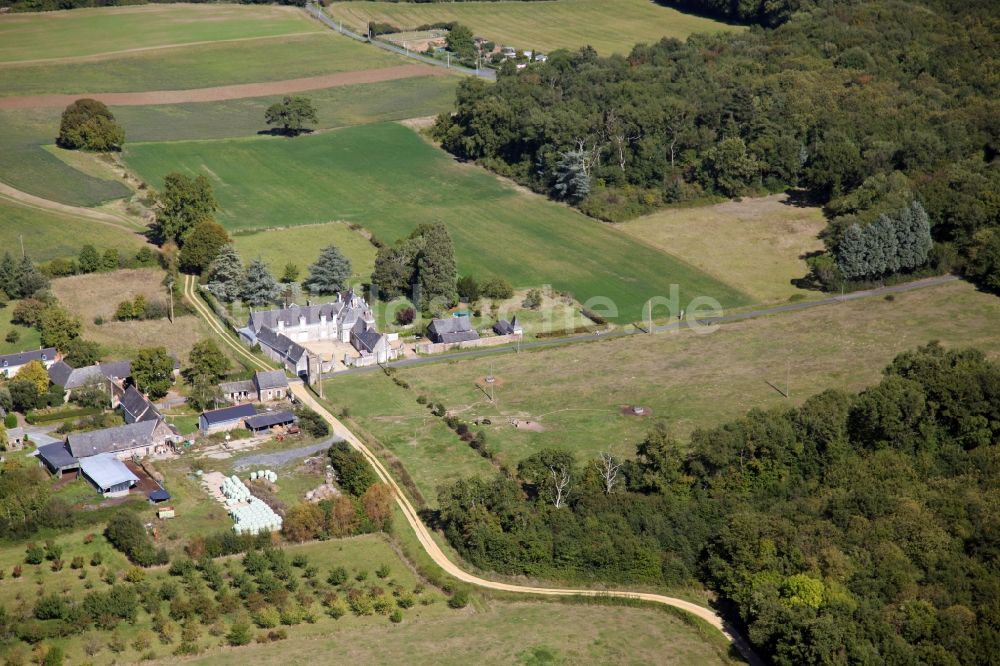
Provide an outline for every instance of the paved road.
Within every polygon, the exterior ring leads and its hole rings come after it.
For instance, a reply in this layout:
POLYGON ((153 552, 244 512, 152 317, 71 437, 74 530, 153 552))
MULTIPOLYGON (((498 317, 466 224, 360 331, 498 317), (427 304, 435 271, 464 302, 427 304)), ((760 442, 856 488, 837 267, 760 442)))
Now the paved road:
POLYGON ((348 29, 343 27, 342 23, 338 23, 326 14, 322 9, 311 2, 305 6, 305 11, 331 29, 354 40, 369 44, 377 48, 430 65, 446 69, 456 73, 472 75, 491 81, 496 81, 496 72, 491 69, 471 69, 457 65, 451 65, 436 59, 424 56, 418 53, 392 45, 382 41, 369 39, 367 36, 358 34, 348 29))
MULTIPOLYGON (((653 333, 659 333, 691 329, 717 324, 721 324, 834 305, 861 299, 911 291, 940 285, 960 280, 956 275, 944 275, 902 284, 855 292, 812 301, 792 303, 716 317, 702 318, 695 322, 681 321, 653 327, 653 333)), ((425 356, 410 357, 386 364, 391 367, 404 367, 500 354, 517 353, 518 345, 504 345, 425 356)), ((620 329, 597 335, 591 333, 541 340, 522 342, 519 346, 520 350, 536 349, 570 344, 594 342, 648 333, 639 329, 620 329)), ((382 370, 379 366, 353 368, 326 376, 333 379, 346 374, 360 374, 382 370)))

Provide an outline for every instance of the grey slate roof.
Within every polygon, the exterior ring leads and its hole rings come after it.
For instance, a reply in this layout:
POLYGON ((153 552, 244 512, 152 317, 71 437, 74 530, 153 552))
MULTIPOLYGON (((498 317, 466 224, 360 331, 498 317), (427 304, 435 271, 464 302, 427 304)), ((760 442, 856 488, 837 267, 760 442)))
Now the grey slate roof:
POLYGON ((354 333, 355 347, 360 351, 365 351, 372 352, 379 343, 383 336, 373 327, 369 327, 364 321, 360 320, 355 323, 352 333, 354 333))
POLYGON ((71 454, 69 449, 63 441, 38 447, 38 456, 48 463, 49 466, 57 470, 77 463, 78 459, 71 454))
POLYGON ((287 411, 260 414, 246 419, 246 425, 248 429, 255 430, 272 427, 276 425, 283 425, 293 423, 295 418, 292 412, 287 411))
POLYGON ((276 332, 270 328, 265 327, 260 330, 257 335, 257 340, 263 345, 267 346, 294 363, 298 363, 306 351, 303 347, 284 335, 276 332))
POLYGON ((470 319, 466 316, 441 319, 434 319, 428 328, 428 334, 431 339, 437 342, 446 343, 452 343, 479 339, 478 333, 472 329, 470 319))
POLYGON ((95 364, 75 369, 64 361, 57 362, 50 367, 48 373, 51 382, 68 390, 78 388, 94 381, 102 381, 106 379, 122 379, 130 376, 130 360, 95 364))
POLYGON ((51 347, 38 350, 34 350, 4 355, 0 355, 0 368, 13 367, 17 367, 25 364, 33 360, 46 361, 51 361, 55 359, 57 355, 57 350, 51 347))
POLYGON ((224 423, 235 421, 245 418, 254 416, 256 413, 252 405, 248 404, 244 404, 210 411, 205 411, 201 415, 209 426, 224 423))
POLYGON ((105 453, 111 453, 152 444, 153 434, 159 421, 155 420, 148 420, 90 432, 71 434, 66 438, 71 454, 78 458, 105 453))
POLYGON ((125 464, 110 454, 101 454, 80 459, 80 470, 97 485, 102 489, 111 488, 115 486, 127 483, 131 485, 139 480, 125 464))
POLYGON ((256 312, 252 313, 249 320, 249 326, 254 332, 259 332, 264 328, 278 329, 279 322, 283 322, 286 328, 298 326, 300 322, 300 317, 305 317, 306 325, 314 325, 320 323, 321 317, 325 316, 328 322, 333 321, 345 306, 345 302, 333 302, 320 305, 304 306, 293 305, 285 309, 256 312))
POLYGON ((495 322, 492 328, 499 335, 509 335, 513 333, 513 327, 509 321, 502 319, 496 322, 495 322))
POLYGON ((263 372, 257 371, 254 376, 253 383, 261 390, 265 390, 281 388, 288 388, 288 381, 284 372, 280 370, 274 370, 263 372))
POLYGON ((222 393, 227 395, 237 393, 254 393, 256 390, 254 383, 250 380, 240 380, 231 382, 221 383, 219 387, 222 393))
POLYGON ((137 421, 158 420, 163 418, 153 404, 146 399, 134 386, 129 386, 122 397, 120 402, 120 406, 131 415, 133 419, 137 421))

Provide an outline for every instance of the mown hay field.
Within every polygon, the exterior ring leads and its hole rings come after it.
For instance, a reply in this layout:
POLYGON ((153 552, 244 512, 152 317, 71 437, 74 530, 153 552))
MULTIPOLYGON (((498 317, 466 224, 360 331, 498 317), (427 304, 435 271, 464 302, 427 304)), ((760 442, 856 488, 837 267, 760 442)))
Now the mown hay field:
POLYGON ((614 304, 620 321, 639 320, 644 303, 653 296, 669 297, 672 285, 679 285, 680 301, 686 303, 696 296, 710 296, 726 307, 742 306, 747 300, 740 292, 708 276, 693 267, 568 208, 519 189, 477 167, 461 165, 405 127, 392 123, 349 128, 290 140, 270 137, 219 141, 133 143, 124 150, 127 164, 155 188, 171 170, 209 176, 220 204, 219 220, 232 231, 343 221, 360 224, 387 243, 409 234, 418 224, 444 222, 452 234, 460 273, 507 278, 514 286, 552 285, 555 289, 571 292, 581 303, 595 297, 614 304))
POLYGON ((152 5, 77 9, 68 11, 8 14, 0 17, 0 64, 35 59, 75 58, 88 57, 133 49, 156 49, 201 42, 258 38, 297 33, 321 31, 321 27, 300 11, 290 7, 207 4, 152 5))
POLYGON ((431 23, 457 21, 470 27, 475 34, 497 43, 523 49, 553 50, 559 48, 575 49, 590 45, 601 54, 628 53, 637 42, 656 42, 665 37, 683 39, 692 33, 725 31, 739 29, 707 18, 686 14, 648 0, 555 0, 550 2, 494 2, 434 3, 334 2, 327 9, 328 14, 348 27, 364 33, 368 22, 389 23, 405 30, 431 23))

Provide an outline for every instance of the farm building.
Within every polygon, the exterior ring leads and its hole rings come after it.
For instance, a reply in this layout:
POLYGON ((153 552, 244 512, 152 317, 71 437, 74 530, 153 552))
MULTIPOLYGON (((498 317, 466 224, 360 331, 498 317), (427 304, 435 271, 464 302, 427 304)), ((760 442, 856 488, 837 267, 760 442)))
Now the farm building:
POLYGON ((455 343, 479 339, 479 334, 472 328, 469 316, 458 316, 449 318, 433 320, 427 330, 427 336, 433 343, 455 343))
POLYGON ((257 415, 251 404, 243 404, 204 412, 199 416, 199 427, 202 434, 206 435, 218 432, 223 432, 242 427, 245 419, 257 415))
POLYGON ((73 391, 86 386, 97 384, 108 390, 110 385, 113 392, 116 387, 115 398, 121 394, 121 388, 130 374, 130 368, 131 364, 129 360, 104 363, 98 363, 93 365, 76 368, 61 360, 52 365, 48 370, 49 378, 53 385, 62 387, 64 391, 64 398, 67 402, 72 395, 73 391))
POLYGON ((241 336, 252 344, 259 344, 262 351, 271 359, 282 364, 297 376, 304 376, 308 371, 308 357, 306 349, 284 334, 268 328, 263 328, 251 337, 244 336, 241 330, 241 336))
POLYGON ((358 320, 351 332, 351 345, 364 357, 370 356, 378 363, 384 363, 396 358, 399 351, 391 346, 389 335, 379 333, 374 326, 363 320, 358 320))
POLYGON ((258 335, 262 330, 267 329, 287 337, 295 342, 306 342, 319 340, 338 339, 342 342, 350 342, 350 331, 359 319, 374 325, 374 317, 366 301, 351 290, 337 295, 337 300, 326 304, 299 306, 295 304, 283 309, 251 313, 246 328, 241 330, 241 335, 246 330, 250 337, 258 335))
POLYGON ((129 386, 124 392, 119 403, 119 407, 126 423, 135 423, 141 421, 158 420, 162 419, 162 416, 152 403, 141 393, 133 386, 129 386))
POLYGON ((113 454, 108 453, 82 458, 79 463, 81 474, 89 481, 106 497, 119 497, 127 495, 130 488, 136 484, 139 480, 127 466, 113 454))
POLYGON ((174 430, 161 419, 136 422, 111 428, 89 432, 70 434, 66 440, 70 453, 75 457, 81 459, 86 457, 108 453, 122 459, 166 452, 177 441, 181 439, 174 430))
POLYGON ((40 461, 54 476, 61 477, 64 472, 74 471, 79 469, 79 461, 70 451, 68 445, 64 442, 57 442, 41 446, 37 450, 37 456, 40 461))
POLYGON ((262 372, 255 372, 252 379, 225 383, 220 384, 220 390, 227 401, 237 404, 245 402, 267 402, 285 399, 289 394, 289 386, 287 378, 284 372, 280 370, 262 372))
POLYGON ((517 320, 516 315, 509 321, 502 319, 493 324, 492 328, 497 335, 523 335, 523 329, 517 320))
POLYGON ((295 417, 291 411, 281 411, 279 412, 269 412, 246 418, 245 423, 246 428, 252 432, 257 433, 263 432, 277 426, 287 426, 295 423, 295 417))
POLYGON ((11 354, 0 355, 0 376, 4 376, 8 379, 14 377, 20 368, 32 361, 39 361, 48 369, 59 360, 60 356, 56 349, 51 347, 37 350, 28 351, 11 354))

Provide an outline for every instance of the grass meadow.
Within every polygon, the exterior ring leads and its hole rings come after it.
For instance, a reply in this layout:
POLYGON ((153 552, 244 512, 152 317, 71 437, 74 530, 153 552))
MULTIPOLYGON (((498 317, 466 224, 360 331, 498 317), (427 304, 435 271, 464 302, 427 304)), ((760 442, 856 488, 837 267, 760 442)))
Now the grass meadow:
POLYGON ((420 223, 444 222, 453 236, 460 274, 504 276, 517 287, 549 283, 584 302, 593 297, 604 297, 616 304, 620 321, 639 320, 643 304, 652 296, 669 296, 671 284, 679 284, 682 303, 698 295, 712 296, 729 308, 747 302, 740 292, 665 254, 565 207, 514 187, 477 167, 459 164, 401 124, 379 124, 290 139, 269 137, 218 141, 132 143, 125 150, 126 163, 153 187, 161 185, 164 174, 176 170, 192 174, 208 174, 220 203, 219 220, 232 231, 343 221, 362 225, 387 243, 406 235, 420 223))
POLYGON ((300 11, 290 7, 205 4, 183 4, 155 5, 82 9, 55 12, 10 14, 0 17, 0 63, 24 60, 84 57, 132 49, 152 49, 200 42, 267 37, 320 30, 319 25, 300 11))
POLYGON ((147 268, 71 276, 52 281, 52 292, 70 311, 80 317, 82 324, 82 337, 100 344, 114 357, 124 357, 141 348, 161 346, 174 353, 184 362, 191 348, 197 341, 211 336, 209 328, 201 318, 193 315, 177 316, 172 323, 167 319, 136 321, 115 321, 114 316, 119 301, 133 300, 141 293, 149 303, 153 301, 167 302, 168 294, 162 282, 166 272, 155 268, 147 268), (104 318, 102 325, 95 322, 97 317, 104 318))
POLYGON ((1000 352, 995 329, 1000 316, 1000 301, 961 282, 895 295, 894 300, 870 299, 725 325, 707 336, 690 333, 646 335, 466 360, 452 360, 397 370, 397 376, 412 387, 401 389, 380 372, 329 379, 324 390, 335 411, 348 407, 352 418, 402 462, 427 500, 433 502, 440 483, 490 471, 490 465, 415 401, 422 394, 467 421, 486 416, 494 424, 486 427, 488 445, 502 461, 514 464, 540 448, 549 446, 573 450, 581 462, 606 449, 628 457, 656 419, 664 419, 675 436, 685 440, 694 429, 715 426, 755 408, 773 408, 796 404, 830 387, 853 391, 878 382, 883 368, 897 354, 936 339, 949 347, 976 346, 995 358, 1000 352), (498 379, 495 405, 475 383, 491 371, 498 379), (510 417, 539 422, 545 431, 532 432, 510 426, 510 417), (637 404, 650 408, 651 417, 621 416, 621 408, 637 404), (790 398, 785 399, 769 382, 785 391, 787 377, 790 398))
POLYGON ((619 228, 641 241, 657 247, 742 290, 761 303, 785 300, 791 297, 815 297, 818 293, 798 288, 791 282, 808 274, 808 268, 801 256, 824 248, 817 235, 827 225, 820 208, 795 205, 783 194, 697 207, 668 209, 621 224, 619 228))
POLYGON ((4 307, 0 308, 0 354, 7 354, 27 350, 40 348, 40 333, 35 329, 13 324, 10 321, 16 302, 10 302, 4 307), (11 330, 16 330, 19 338, 14 342, 7 342, 5 338, 11 330))
POLYGON ((99 222, 70 215, 35 209, 0 196, 0 252, 7 250, 19 255, 23 238, 25 252, 35 261, 42 262, 59 257, 75 257, 83 245, 90 243, 101 249, 116 248, 123 254, 133 254, 145 244, 136 234, 99 222))
POLYGON ((369 281, 372 270, 376 251, 373 245, 358 232, 350 229, 347 224, 336 222, 331 223, 274 229, 235 235, 233 239, 237 249, 246 261, 260 256, 279 278, 283 272, 286 264, 293 263, 300 269, 300 281, 306 277, 309 267, 318 257, 321 250, 330 244, 335 245, 352 261, 353 277, 352 282, 369 281))
POLYGON ((327 74, 380 68, 403 64, 405 59, 327 32, 236 42, 219 42, 172 49, 128 53, 98 61, 87 61, 7 65, 0 70, 4 84, 0 96, 20 96, 53 93, 68 94, 192 89, 225 85, 274 81, 327 74))
POLYGON ((375 2, 334 2, 326 9, 330 16, 355 30, 365 32, 368 21, 386 22, 403 29, 412 29, 424 24, 446 21, 457 21, 470 27, 474 33, 497 43, 523 49, 553 50, 559 48, 575 49, 589 45, 603 55, 614 53, 628 53, 636 43, 657 41, 665 37, 683 39, 695 32, 713 32, 738 29, 706 18, 686 14, 647 0, 555 0, 550 2, 493 2, 420 4, 375 2))

